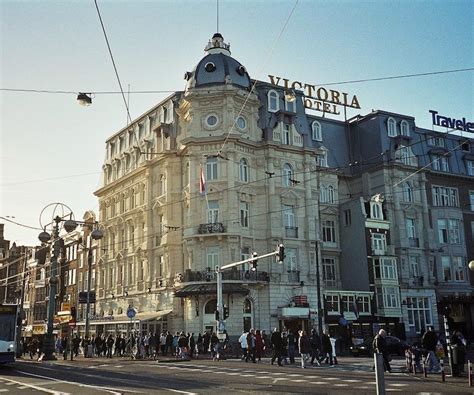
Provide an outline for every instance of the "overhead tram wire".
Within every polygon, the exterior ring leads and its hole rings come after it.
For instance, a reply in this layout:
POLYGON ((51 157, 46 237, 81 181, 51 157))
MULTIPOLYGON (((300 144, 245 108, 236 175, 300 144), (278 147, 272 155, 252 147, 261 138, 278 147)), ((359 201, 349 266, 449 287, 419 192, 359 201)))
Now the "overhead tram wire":
MULTIPOLYGON (((128 126, 132 123, 132 119, 130 114, 128 102, 127 103, 122 85, 118 72, 111 48, 105 28, 100 11, 98 5, 97 0, 94 0, 94 2, 100 22, 109 53, 113 66, 117 80, 119 85, 120 91, 127 112, 128 126)), ((137 145, 138 153, 142 154, 140 147, 139 141, 136 135, 136 130, 134 130, 133 133, 135 141, 137 145)))
MULTIPOLYGON (((275 40, 260 70, 257 74, 259 76, 261 75, 265 67, 268 63, 271 58, 276 47, 285 30, 298 4, 299 0, 296 0, 283 26, 275 40)), ((258 81, 259 80, 255 79, 248 94, 247 94, 243 104, 242 105, 240 110, 235 118, 233 123, 229 129, 227 133, 223 143, 217 154, 222 156, 222 152, 233 129, 234 129, 238 119, 241 115, 250 97, 254 91, 258 81)))

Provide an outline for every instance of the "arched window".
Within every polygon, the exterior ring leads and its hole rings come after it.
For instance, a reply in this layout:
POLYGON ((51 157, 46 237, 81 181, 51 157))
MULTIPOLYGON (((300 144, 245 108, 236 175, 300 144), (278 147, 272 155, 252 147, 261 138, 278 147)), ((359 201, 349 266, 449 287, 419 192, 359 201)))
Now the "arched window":
POLYGON ((335 194, 334 187, 331 185, 327 186, 323 185, 321 186, 320 195, 320 201, 323 203, 327 203, 334 204, 335 200, 335 194))
POLYGON ((325 147, 321 147, 321 148, 317 155, 317 162, 318 166, 323 167, 328 167, 327 156, 327 150, 325 147))
POLYGON ((371 218, 375 219, 379 219, 383 220, 383 214, 382 207, 381 203, 377 202, 371 202, 370 209, 371 207, 371 218))
POLYGON ((405 136, 409 136, 410 135, 409 130, 409 125, 407 121, 406 120, 402 120, 400 126, 401 131, 401 135, 405 136))
POLYGON ((289 112, 296 112, 296 102, 295 98, 292 98, 288 100, 286 94, 285 97, 285 110, 289 112))
POLYGON ((240 160, 239 167, 239 180, 242 182, 248 182, 249 180, 249 169, 247 161, 244 157, 240 160))
POLYGON ((268 93, 268 111, 273 112, 277 112, 279 109, 279 96, 277 92, 273 90, 270 90, 268 93))
POLYGON ((286 162, 283 166, 282 177, 282 184, 284 187, 288 187, 292 185, 293 174, 293 170, 291 166, 287 163, 286 162))
POLYGON ((314 121, 312 124, 312 139, 318 141, 322 141, 322 132, 321 125, 318 121, 314 121))
POLYGON ((396 122, 395 119, 390 117, 387 121, 387 127, 388 135, 389 137, 393 137, 397 136, 396 126, 396 122))
POLYGON ((214 314, 217 309, 217 301, 218 300, 214 299, 207 302, 204 309, 204 314, 214 314))
POLYGON ((413 202, 413 191, 411 186, 409 182, 405 182, 402 186, 402 192, 403 200, 406 202, 413 202))
POLYGON ((253 327, 253 312, 252 303, 249 299, 245 298, 243 305, 243 309, 242 313, 243 317, 243 329, 246 333, 247 332, 253 327))

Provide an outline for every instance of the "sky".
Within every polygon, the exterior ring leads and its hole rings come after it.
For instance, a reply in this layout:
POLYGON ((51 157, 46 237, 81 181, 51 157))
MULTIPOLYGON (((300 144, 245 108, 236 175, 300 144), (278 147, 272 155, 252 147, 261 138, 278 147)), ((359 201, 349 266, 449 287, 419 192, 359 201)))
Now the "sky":
MULTIPOLYGON (((348 84, 342 84, 346 81, 469 68, 474 68, 474 0, 449 1, 322 0, 219 0, 219 31, 231 45, 232 56, 244 65, 252 78, 267 81, 270 74, 321 86, 339 82, 330 88, 357 95, 361 109, 348 109, 348 117, 378 109, 413 116, 418 127, 432 129, 430 109, 444 115, 474 121, 474 71, 348 84)), ((44 1, 0 0, 1 41, 0 51, 0 216, 36 229, 52 220, 52 210, 43 208, 56 201, 66 204, 80 220, 87 210, 98 211, 98 201, 93 193, 102 185, 101 168, 104 160, 106 139, 127 125, 126 111, 121 94, 99 94, 120 91, 93 0, 44 1), (94 92, 93 104, 88 107, 79 106, 76 100, 77 92, 94 92), (4 89, 23 89, 73 92, 67 94, 12 92, 4 89)), ((204 46, 217 29, 216 0, 147 0, 97 0, 123 88, 130 91, 130 112, 133 120, 168 96, 169 92, 146 94, 132 93, 139 90, 178 91, 185 88, 184 73, 192 70, 203 56, 204 46)), ((5 238, 20 245, 36 245, 39 231, 0 220, 5 226, 5 238)))

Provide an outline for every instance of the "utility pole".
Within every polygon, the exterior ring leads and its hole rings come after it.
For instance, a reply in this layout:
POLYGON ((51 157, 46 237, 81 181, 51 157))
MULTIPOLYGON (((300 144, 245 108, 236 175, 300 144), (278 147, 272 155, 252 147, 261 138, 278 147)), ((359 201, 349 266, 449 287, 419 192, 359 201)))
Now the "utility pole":
POLYGON ((317 218, 318 222, 315 227, 316 236, 315 245, 315 252, 316 274, 317 298, 318 331, 320 336, 322 336, 323 331, 322 327, 323 323, 322 318, 323 312, 321 300, 321 285, 320 272, 319 249, 321 223, 320 198, 320 167, 317 161, 316 166, 317 175, 316 173, 317 189, 317 210, 318 216, 317 218))
POLYGON ((20 291, 20 304, 19 308, 17 312, 17 328, 16 326, 17 331, 16 340, 17 344, 16 349, 16 357, 19 358, 22 356, 21 344, 20 339, 21 341, 21 332, 24 313, 23 306, 24 308, 24 297, 26 281, 27 273, 27 255, 25 251, 23 254, 24 263, 23 266, 23 270, 22 285, 20 291))

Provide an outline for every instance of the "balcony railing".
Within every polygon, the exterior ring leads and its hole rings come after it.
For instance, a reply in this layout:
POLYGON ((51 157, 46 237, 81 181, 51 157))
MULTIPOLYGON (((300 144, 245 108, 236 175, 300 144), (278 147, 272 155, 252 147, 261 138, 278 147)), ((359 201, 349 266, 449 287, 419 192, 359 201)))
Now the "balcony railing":
POLYGON ((288 272, 288 282, 300 282, 300 272, 298 271, 290 271, 292 272, 288 272))
POLYGON ((409 238, 409 247, 419 247, 419 238, 409 238))
POLYGON ((200 224, 198 228, 198 233, 201 234, 223 233, 225 232, 225 228, 223 224, 218 222, 216 223, 212 223, 200 224))
MULTIPOLYGON (((269 282, 269 274, 264 271, 254 271, 234 270, 222 271, 222 279, 226 281, 258 281, 269 282)), ((213 271, 196 271, 186 270, 184 276, 184 281, 187 282, 199 282, 197 281, 216 282, 216 273, 213 271)))
POLYGON ((298 227, 287 226, 286 225, 285 230, 286 237, 291 238, 298 238, 298 227))

